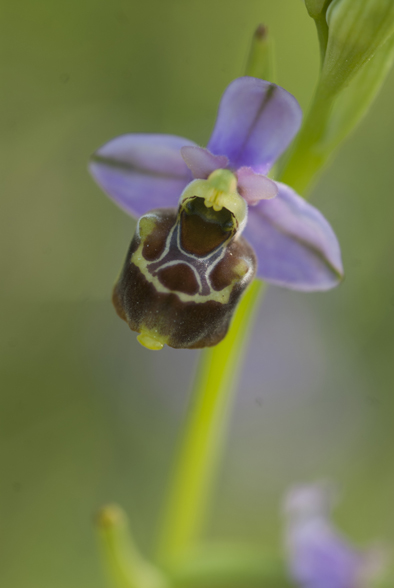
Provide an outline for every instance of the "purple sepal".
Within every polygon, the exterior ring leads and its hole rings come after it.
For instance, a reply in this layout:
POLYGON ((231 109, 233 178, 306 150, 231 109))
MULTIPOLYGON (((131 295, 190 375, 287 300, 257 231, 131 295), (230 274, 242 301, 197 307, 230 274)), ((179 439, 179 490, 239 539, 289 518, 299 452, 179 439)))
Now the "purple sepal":
POLYGON ((225 169, 228 165, 228 157, 221 155, 214 155, 205 148, 194 146, 186 146, 181 148, 181 154, 186 164, 191 171, 194 178, 197 179, 206 179, 211 173, 217 169, 225 169))
POLYGON ((262 200, 256 205, 249 208, 248 222, 244 234, 254 248, 258 258, 258 268, 257 275, 268 282, 292 289, 303 291, 319 291, 334 288, 343 277, 343 270, 339 243, 330 225, 321 213, 299 196, 287 185, 277 182, 279 190, 277 196, 271 200, 262 200))
POLYGON ((298 102, 292 95, 282 88, 269 82, 250 77, 242 77, 233 81, 226 90, 220 104, 216 124, 208 146, 209 151, 218 155, 226 155, 230 163, 230 167, 234 170, 244 166, 252 167, 256 173, 266 174, 274 162, 288 146, 300 127, 302 115, 298 102))
POLYGON ((132 216, 138 217, 155 208, 166 206, 176 206, 180 195, 185 187, 192 179, 192 174, 183 159, 180 151, 183 146, 195 146, 194 142, 179 136, 155 134, 128 134, 116 138, 108 142, 93 155, 89 168, 93 177, 105 192, 123 209, 132 216))

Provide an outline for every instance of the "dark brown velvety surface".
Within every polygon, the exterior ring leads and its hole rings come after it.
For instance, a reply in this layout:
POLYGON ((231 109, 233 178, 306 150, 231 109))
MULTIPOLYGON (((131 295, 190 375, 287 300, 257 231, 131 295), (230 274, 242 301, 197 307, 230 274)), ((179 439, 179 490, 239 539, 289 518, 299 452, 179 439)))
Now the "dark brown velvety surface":
POLYGON ((198 256, 205 256, 225 242, 229 237, 229 232, 223 230, 220 225, 209 223, 197 215, 182 213, 182 218, 181 241, 182 246, 185 250, 198 256))
POLYGON ((216 291, 220 291, 230 284, 238 275, 235 270, 235 266, 241 259, 245 260, 245 267, 256 264, 256 258, 253 249, 245 239, 241 236, 230 244, 227 251, 227 255, 216 265, 210 275, 210 279, 212 286, 216 291), (230 256, 232 257, 231 262, 229 262, 230 256))
POLYGON ((134 264, 130 264, 126 279, 120 281, 115 285, 113 297, 114 305, 120 317, 126 321, 131 329, 138 332, 144 327, 149 330, 154 330, 168 338, 168 345, 175 348, 197 348, 214 345, 220 341, 227 332, 230 320, 237 301, 242 292, 242 288, 236 288, 231 295, 229 303, 225 305, 214 301, 197 304, 193 302, 181 302, 177 295, 173 293, 166 294, 157 292, 152 284, 148 282, 139 269, 134 264))
MULTIPOLYGON (((168 345, 175 348, 197 348, 215 345, 225 336, 238 300, 254 276, 256 265, 256 260, 252 247, 241 237, 234 241, 226 248, 224 256, 213 271, 212 286, 216 292, 232 284, 232 289, 227 303, 221 303, 206 296, 206 301, 182 301, 176 293, 176 290, 195 295, 198 284, 191 267, 181 263, 160 268, 161 262, 153 261, 151 266, 155 268, 151 275, 158 275, 161 283, 174 291, 165 293, 157 291, 153 283, 147 279, 138 266, 130 261, 133 254, 140 245, 140 239, 136 233, 131 243, 124 266, 113 293, 113 302, 118 315, 127 322, 131 329, 138 332, 144 329, 165 338, 168 345), (248 280, 240 278, 233 268, 241 263, 247 268, 252 269, 248 280)), ((156 243, 156 252, 162 247, 164 232, 170 230, 177 217, 175 210, 154 211, 157 216, 156 230, 160 236, 154 241, 149 235, 145 240, 149 239, 151 243, 156 243)))
POLYGON ((165 246, 168 234, 174 223, 176 218, 175 214, 175 209, 161 209, 160 222, 157 226, 156 230, 154 231, 145 239, 142 254, 145 259, 149 261, 153 261, 159 258, 163 251, 165 246))
POLYGON ((199 289, 199 285, 192 269, 184 264, 181 263, 168 267, 158 271, 157 275, 161 283, 170 290, 177 292, 177 291, 192 295, 197 294, 199 289))

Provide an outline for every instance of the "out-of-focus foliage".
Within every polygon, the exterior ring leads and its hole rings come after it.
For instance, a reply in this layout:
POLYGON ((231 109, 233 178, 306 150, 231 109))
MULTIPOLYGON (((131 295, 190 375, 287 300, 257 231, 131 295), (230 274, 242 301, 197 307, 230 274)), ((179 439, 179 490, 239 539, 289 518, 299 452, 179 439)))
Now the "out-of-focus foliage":
POLYGON ((316 182, 318 173, 332 157, 333 152, 359 123, 366 114, 385 81, 394 60, 394 4, 389 0, 336 0, 325 2, 311 0, 306 2, 309 14, 314 18, 319 39, 321 55, 321 70, 314 97, 302 127, 286 163, 281 179, 295 188, 302 194, 306 192, 312 180, 316 182))
MULTIPOLYGON (((87 176, 86 163, 91 152, 111 137, 126 132, 158 132, 180 134, 205 144, 213 125, 217 102, 228 82, 243 73, 251 35, 258 22, 266 23, 275 39, 278 82, 295 95, 306 109, 318 72, 319 52, 314 27, 302 2, 177 0, 136 2, 22 0, 4 5, 1 27, 2 52, 1 164, 2 168, 1 293, 2 353, 0 429, 0 585, 9 588, 104 588, 106 584, 98 562, 91 520, 95 509, 107 501, 119 501, 129 512, 135 535, 144 552, 150 555, 166 477, 188 399, 188 384, 196 356, 195 352, 165 350, 156 355, 141 348, 110 306, 110 291, 133 233, 133 222, 111 204, 87 176)), ((394 483, 392 462, 394 394, 394 307, 392 162, 394 146, 393 73, 369 114, 316 186, 313 200, 333 225, 341 241, 347 280, 333 293, 306 296, 271 288, 262 307, 240 387, 229 445, 207 535, 270 545, 274 551, 280 549, 280 498, 292 483, 324 476, 336 479, 345 490, 338 516, 345 533, 361 544, 373 536, 394 541, 394 517, 391 506, 394 483)))

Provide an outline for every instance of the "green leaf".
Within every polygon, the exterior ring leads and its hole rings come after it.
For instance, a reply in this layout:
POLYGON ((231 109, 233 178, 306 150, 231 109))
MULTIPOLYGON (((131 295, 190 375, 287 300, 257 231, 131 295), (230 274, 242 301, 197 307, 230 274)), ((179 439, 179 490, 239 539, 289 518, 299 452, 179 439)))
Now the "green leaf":
POLYGON ((368 63, 363 66, 356 75, 351 84, 342 91, 338 96, 334 104, 327 131, 322 140, 322 149, 331 152, 343 141, 366 114, 379 91, 394 61, 394 36, 392 36, 384 45, 380 47, 368 63))

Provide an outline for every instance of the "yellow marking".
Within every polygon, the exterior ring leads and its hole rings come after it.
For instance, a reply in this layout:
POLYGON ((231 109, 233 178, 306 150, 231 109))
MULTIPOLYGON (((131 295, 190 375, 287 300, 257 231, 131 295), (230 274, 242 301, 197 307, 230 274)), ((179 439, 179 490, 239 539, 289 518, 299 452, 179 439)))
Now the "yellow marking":
POLYGON ((247 263, 244 259, 240 259, 239 261, 233 268, 234 273, 241 278, 242 278, 247 275, 250 269, 250 268, 247 263))
POLYGON ((143 329, 141 333, 137 337, 138 342, 145 347, 150 350, 161 350, 166 342, 166 338, 155 334, 153 335, 151 331, 147 331, 143 329))
POLYGON ((140 237, 143 241, 149 236, 155 227, 157 222, 157 218, 156 215, 148 213, 139 219, 137 229, 140 237))
MULTIPOLYGON (((197 294, 191 295, 181 292, 171 290, 163 286, 157 276, 154 276, 149 272, 148 267, 152 262, 148 262, 142 255, 143 241, 131 257, 130 262, 135 264, 140 270, 148 281, 154 285, 156 291, 164 293, 174 293, 183 302, 187 302, 204 303, 210 300, 216 301, 222 304, 228 303, 233 287, 233 283, 220 291, 211 290, 210 295, 205 295, 197 294)), ((182 263, 180 259, 179 263, 182 263)))
MULTIPOLYGON (((143 246, 143 241, 131 257, 130 262, 135 264, 140 270, 148 281, 154 285, 156 291, 163 293, 173 293, 183 302, 187 302, 204 303, 211 300, 223 304, 227 304, 235 283, 242 281, 252 269, 247 264, 243 259, 235 268, 237 276, 230 284, 220 291, 216 291, 211 286, 211 291, 209 295, 205 295, 197 294, 191 295, 181 292, 171 290, 163 286, 157 276, 154 276, 149 272, 148 267, 152 262, 148 262, 141 254, 143 246)), ((216 264, 211 269, 212 272, 216 264)), ((179 263, 185 263, 180 260, 179 263)))

